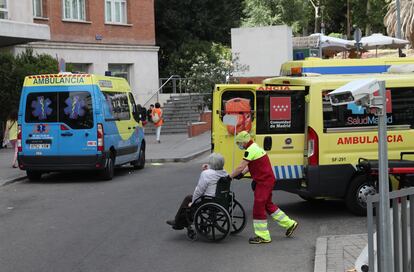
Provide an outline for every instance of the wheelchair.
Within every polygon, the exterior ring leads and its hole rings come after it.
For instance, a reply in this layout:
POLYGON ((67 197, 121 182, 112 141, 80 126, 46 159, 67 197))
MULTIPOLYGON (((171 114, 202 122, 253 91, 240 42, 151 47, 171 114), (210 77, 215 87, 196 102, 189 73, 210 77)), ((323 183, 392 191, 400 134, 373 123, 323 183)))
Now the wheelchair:
POLYGON ((190 208, 187 209, 187 220, 188 224, 187 229, 187 238, 192 241, 201 238, 208 241, 217 242, 223 240, 230 234, 236 234, 241 232, 246 226, 246 217, 244 208, 235 198, 234 192, 230 191, 231 178, 229 176, 218 179, 215 197, 203 196, 194 201, 190 208))

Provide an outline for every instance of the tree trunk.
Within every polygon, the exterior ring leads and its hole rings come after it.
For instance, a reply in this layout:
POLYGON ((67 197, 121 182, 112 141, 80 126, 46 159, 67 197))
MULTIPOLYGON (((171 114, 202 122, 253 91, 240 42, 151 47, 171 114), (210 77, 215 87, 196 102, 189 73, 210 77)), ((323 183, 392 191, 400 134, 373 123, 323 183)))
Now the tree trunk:
POLYGON ((370 21, 369 17, 370 19, 371 9, 371 5, 370 0, 367 0, 366 11, 366 15, 368 19, 367 23, 365 27, 365 36, 367 36, 371 35, 371 28, 372 30, 371 26, 370 21))

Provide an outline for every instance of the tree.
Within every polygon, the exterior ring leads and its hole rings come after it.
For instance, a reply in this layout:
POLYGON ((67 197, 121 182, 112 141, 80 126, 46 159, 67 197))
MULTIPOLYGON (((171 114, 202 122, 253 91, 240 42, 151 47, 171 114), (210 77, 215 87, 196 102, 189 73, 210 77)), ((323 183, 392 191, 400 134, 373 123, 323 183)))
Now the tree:
MULTIPOLYGON (((316 23, 319 24, 324 23, 325 33, 347 33, 347 11, 349 3, 351 26, 356 26, 361 28, 369 34, 371 31, 380 32, 384 31, 383 18, 386 11, 384 8, 386 0, 313 0, 314 4, 319 7, 318 16, 316 23)), ((245 26, 265 26, 281 24, 286 24, 292 27, 293 33, 297 35, 306 35, 314 32, 315 18, 315 10, 310 0, 244 0, 245 5, 244 12, 245 18, 243 22, 245 26)), ((315 28, 320 29, 320 24, 315 28)))
POLYGON ((5 120, 10 112, 18 109, 21 90, 23 85, 24 77, 28 75, 40 74, 57 73, 58 71, 58 61, 51 56, 46 54, 35 55, 30 48, 15 57, 11 53, 5 52, 0 54, 0 120, 5 120))
POLYGON ((314 19, 309 15, 313 14, 313 8, 309 2, 304 0, 245 0, 243 12, 245 17, 243 21, 243 26, 267 26, 285 24, 292 27, 294 33, 307 32, 309 23, 314 19))
MULTIPOLYGON (((187 52, 179 52, 189 46, 193 46, 194 41, 198 41, 220 43, 226 45, 230 45, 230 31, 232 27, 237 27, 240 25, 241 11, 241 0, 229 0, 225 1, 205 0, 155 0, 157 44, 160 46, 160 73, 161 77, 166 77, 170 75, 172 66, 171 61, 175 61, 173 55, 185 55, 187 52)), ((189 69, 190 66, 180 68, 189 69)))
MULTIPOLYGON (((414 45, 414 24, 412 23, 414 19, 414 1, 400 1, 401 9, 400 16, 401 20, 401 32, 402 38, 408 39, 413 47, 414 45)), ((386 26, 388 35, 392 36, 396 36, 397 32, 396 1, 392 0, 388 5, 388 10, 384 19, 384 22, 386 26)))

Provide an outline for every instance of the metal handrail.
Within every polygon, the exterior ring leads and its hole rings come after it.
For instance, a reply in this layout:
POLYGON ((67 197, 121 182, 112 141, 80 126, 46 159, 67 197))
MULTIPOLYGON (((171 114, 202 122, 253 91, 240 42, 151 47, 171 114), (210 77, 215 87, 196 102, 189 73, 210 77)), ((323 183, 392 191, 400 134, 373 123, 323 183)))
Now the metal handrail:
MULTIPOLYGON (((180 78, 180 76, 178 75, 172 75, 157 89, 151 96, 143 105, 143 107, 144 107, 152 100, 154 96, 159 94, 160 90, 173 78, 180 78)), ((157 100, 158 102, 158 99, 157 100)))

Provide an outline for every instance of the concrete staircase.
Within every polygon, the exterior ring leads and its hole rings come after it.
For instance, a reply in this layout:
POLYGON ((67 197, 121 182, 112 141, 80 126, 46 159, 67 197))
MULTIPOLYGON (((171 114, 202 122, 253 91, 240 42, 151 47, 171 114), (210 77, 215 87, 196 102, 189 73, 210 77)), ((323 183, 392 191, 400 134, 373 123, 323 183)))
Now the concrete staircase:
MULTIPOLYGON (((202 108, 204 94, 192 94, 190 95, 172 95, 162 107, 163 113, 164 124, 162 127, 161 134, 187 133, 187 126, 188 122, 198 122, 200 119, 200 112, 202 108)), ((155 134, 155 127, 152 123, 148 123, 145 128, 145 134, 155 134)))

